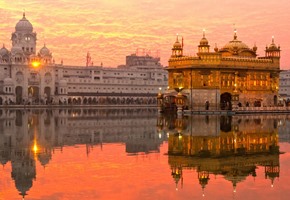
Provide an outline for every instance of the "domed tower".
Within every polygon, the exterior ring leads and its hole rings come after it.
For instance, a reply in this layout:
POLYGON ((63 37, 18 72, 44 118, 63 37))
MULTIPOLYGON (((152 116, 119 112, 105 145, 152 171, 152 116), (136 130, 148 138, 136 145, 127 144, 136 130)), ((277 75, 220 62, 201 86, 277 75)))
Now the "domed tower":
POLYGON ((38 54, 41 58, 44 64, 50 64, 52 61, 52 54, 48 48, 47 49, 46 44, 44 44, 44 45, 40 50, 38 54))
POLYGON ((209 172, 207 171, 202 171, 199 169, 200 167, 198 169, 198 175, 199 183, 202 187, 203 197, 204 195, 204 190, 206 186, 207 185, 210 178, 209 177, 209 172))
POLYGON ((177 35, 175 43, 173 45, 172 52, 172 56, 170 57, 182 57, 183 55, 183 39, 182 37, 182 41, 180 44, 179 39, 178 35, 177 35))
POLYGON ((35 31, 34 33, 33 31, 33 27, 31 23, 26 19, 25 14, 24 12, 23 14, 23 18, 16 24, 15 28, 15 32, 13 33, 12 34, 11 41, 12 39, 12 48, 16 46, 21 49, 24 53, 27 59, 30 57, 28 56, 35 54, 36 46, 36 40, 37 40, 35 31))
POLYGON ((222 57, 230 57, 234 56, 239 57, 245 57, 256 58, 257 55, 255 50, 254 50, 250 48, 244 43, 242 41, 238 40, 237 32, 238 31, 234 30, 234 36, 233 40, 229 41, 224 47, 219 50, 219 51, 222 55, 222 57))
POLYGON ((183 187, 183 178, 182 167, 180 166, 172 166, 171 168, 172 172, 171 173, 172 177, 174 180, 176 188, 177 191, 178 189, 178 184, 181 178, 181 187, 183 187))
POLYGON ((267 46, 265 51, 266 55, 264 56, 269 57, 273 57, 280 58, 280 53, 281 49, 280 51, 280 46, 277 47, 274 41, 274 36, 272 36, 272 42, 269 47, 267 46))
POLYGON ((198 46, 198 52, 201 53, 209 53, 209 49, 210 45, 209 46, 208 41, 205 36, 205 30, 203 30, 203 37, 200 41, 200 44, 198 46))
POLYGON ((6 48, 4 44, 3 45, 3 46, 0 50, 0 63, 8 63, 10 60, 10 53, 7 48, 6 48))

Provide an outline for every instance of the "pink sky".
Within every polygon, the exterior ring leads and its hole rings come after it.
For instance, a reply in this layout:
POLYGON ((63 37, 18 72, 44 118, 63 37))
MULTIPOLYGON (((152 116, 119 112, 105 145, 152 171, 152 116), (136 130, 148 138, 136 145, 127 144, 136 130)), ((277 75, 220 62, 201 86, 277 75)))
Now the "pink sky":
POLYGON ((264 50, 266 45, 271 43, 271 37, 275 35, 275 43, 281 45, 281 69, 290 69, 290 39, 289 35, 290 29, 290 0, 243 1, 229 0, 138 0, 84 0, 80 1, 74 0, 0 0, 0 43, 4 43, 6 47, 11 47, 11 34, 14 30, 16 24, 22 17, 22 13, 25 8, 27 19, 31 22, 38 35, 38 41, 37 48, 40 49, 45 43, 52 52, 57 64, 63 59, 65 65, 69 64, 76 65, 85 65, 86 52, 90 52, 95 65, 100 65, 101 61, 106 66, 114 67, 125 63, 125 56, 135 52, 137 48, 149 49, 153 53, 159 50, 162 64, 166 67, 177 32, 184 37, 185 49, 185 54, 192 55, 196 54, 198 45, 202 35, 202 30, 206 28, 206 36, 213 50, 215 42, 220 48, 233 38, 234 23, 238 33, 238 38, 251 47, 256 43, 259 55, 264 57, 264 50))

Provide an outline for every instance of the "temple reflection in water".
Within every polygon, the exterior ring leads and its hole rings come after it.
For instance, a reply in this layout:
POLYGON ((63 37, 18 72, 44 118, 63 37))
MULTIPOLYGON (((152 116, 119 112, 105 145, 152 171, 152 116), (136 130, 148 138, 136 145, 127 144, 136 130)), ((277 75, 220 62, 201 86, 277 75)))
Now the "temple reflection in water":
POLYGON ((166 134, 157 133, 156 128, 156 110, 146 109, 122 109, 118 110, 92 109, 72 109, 70 110, 0 110, 0 160, 3 167, 10 161, 12 167, 11 178, 15 181, 15 185, 21 196, 25 197, 32 186, 33 182, 36 178, 36 162, 39 161, 43 167, 47 166, 52 158, 54 151, 61 151, 64 146, 82 145, 86 145, 86 154, 88 154, 97 146, 101 148, 103 143, 124 143, 126 147, 126 152, 131 155, 141 153, 159 152, 159 147, 167 138, 166 134))
POLYGON ((262 115, 258 116, 253 115, 247 116, 192 116, 180 118, 171 115, 169 116, 159 116, 157 124, 159 131, 165 131, 168 135, 168 161, 172 172, 171 174, 176 184, 176 189, 183 186, 183 176, 184 170, 192 170, 196 171, 200 185, 203 191, 210 182, 211 176, 215 177, 219 174, 232 183, 234 193, 238 183, 244 180, 249 176, 257 177, 256 168, 264 167, 264 175, 266 179, 270 179, 272 187, 275 179, 279 177, 280 173, 278 137, 278 129, 283 129, 281 125, 286 121, 287 116, 262 115))

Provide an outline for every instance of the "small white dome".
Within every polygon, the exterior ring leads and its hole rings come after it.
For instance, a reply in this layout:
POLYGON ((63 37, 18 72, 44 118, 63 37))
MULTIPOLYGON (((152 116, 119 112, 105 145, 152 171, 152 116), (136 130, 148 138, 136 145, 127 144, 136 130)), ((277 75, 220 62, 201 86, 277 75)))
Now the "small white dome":
POLYGON ((44 45, 40 50, 39 53, 41 56, 50 56, 50 54, 51 54, 49 49, 47 48, 45 44, 44 45))
POLYGON ((8 48, 7 50, 6 48, 3 43, 3 46, 0 50, 0 56, 3 56, 9 54, 8 48))

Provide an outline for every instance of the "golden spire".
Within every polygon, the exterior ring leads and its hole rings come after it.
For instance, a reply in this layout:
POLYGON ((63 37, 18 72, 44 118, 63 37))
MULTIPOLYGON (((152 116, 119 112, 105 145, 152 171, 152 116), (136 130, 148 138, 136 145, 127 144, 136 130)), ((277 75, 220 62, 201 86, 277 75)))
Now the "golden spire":
POLYGON ((205 38, 205 29, 203 29, 203 38, 205 38))
POLYGON ((238 39, 237 38, 237 31, 235 27, 234 32, 234 40, 238 39))
POLYGON ((274 36, 272 36, 272 44, 274 44, 274 36))

